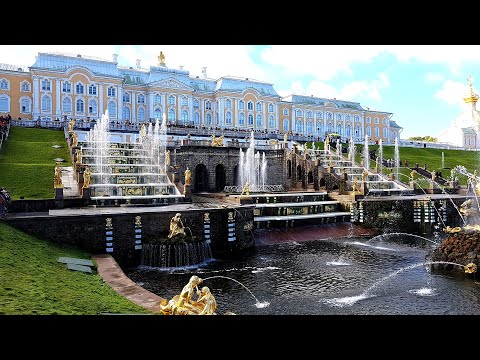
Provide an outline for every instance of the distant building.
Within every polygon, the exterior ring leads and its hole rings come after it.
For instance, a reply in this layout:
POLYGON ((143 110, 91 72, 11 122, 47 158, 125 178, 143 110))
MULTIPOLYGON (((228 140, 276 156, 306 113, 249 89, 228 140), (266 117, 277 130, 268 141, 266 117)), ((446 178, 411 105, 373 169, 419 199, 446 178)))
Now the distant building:
POLYGON ((227 76, 216 79, 208 78, 206 68, 202 69, 202 77, 190 75, 187 70, 167 68, 163 52, 159 57, 159 65, 142 68, 138 59, 135 67, 118 66, 116 54, 109 60, 83 56, 54 53, 39 53, 34 64, 29 67, 22 67, 0 64, 0 115, 9 113, 13 118, 40 119, 44 120, 89 118, 90 120, 97 119, 108 109, 111 121, 135 124, 162 118, 164 112, 170 124, 195 126, 208 128, 249 129, 266 132, 299 134, 323 139, 326 133, 337 132, 344 138, 364 139, 366 134, 373 142, 381 139, 385 143, 393 143, 395 138, 400 137, 401 127, 391 120, 393 113, 366 109, 356 102, 297 95, 293 94, 283 98, 275 91, 272 84, 247 78, 240 78, 227 76))

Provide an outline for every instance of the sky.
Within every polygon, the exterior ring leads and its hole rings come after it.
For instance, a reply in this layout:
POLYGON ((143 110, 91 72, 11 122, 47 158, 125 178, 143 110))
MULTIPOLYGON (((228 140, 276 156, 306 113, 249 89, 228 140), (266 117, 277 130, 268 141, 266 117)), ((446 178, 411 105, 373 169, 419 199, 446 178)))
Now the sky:
POLYGON ((202 75, 202 68, 206 66, 208 78, 218 79, 223 76, 239 76, 271 83, 281 97, 293 94, 331 98, 357 102, 364 108, 393 113, 392 119, 403 128, 400 138, 405 139, 414 136, 438 136, 443 133, 455 122, 469 116, 468 107, 463 101, 468 89, 467 77, 472 76, 474 92, 478 94, 477 86, 480 90, 480 45, 137 45, 0 45, 0 63, 28 66, 33 65, 38 52, 57 52, 86 55, 111 60, 113 54, 118 54, 118 65, 135 67, 137 58, 141 60, 141 67, 146 68, 157 65, 157 57, 160 51, 164 52, 166 65, 177 69, 181 66, 193 76, 202 75))

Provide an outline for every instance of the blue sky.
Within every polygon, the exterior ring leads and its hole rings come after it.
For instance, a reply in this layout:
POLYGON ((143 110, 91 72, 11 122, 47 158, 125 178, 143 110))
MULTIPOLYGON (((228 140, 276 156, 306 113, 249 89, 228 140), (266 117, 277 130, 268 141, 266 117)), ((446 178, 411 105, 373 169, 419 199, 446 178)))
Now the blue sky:
POLYGON ((251 78, 271 83, 282 97, 294 93, 359 102, 363 107, 393 113, 392 119, 404 128, 400 138, 415 136, 437 136, 446 130, 455 121, 468 115, 468 109, 462 100, 467 90, 467 76, 472 75, 474 90, 480 86, 480 45, 261 45, 144 45, 140 46, 126 45, 0 45, 0 63, 31 66, 38 52, 62 52, 94 56, 112 60, 112 54, 117 53, 119 65, 135 67, 137 58, 141 60, 141 66, 145 68, 156 64, 159 51, 164 51, 167 66, 179 69, 180 65, 192 75, 201 75, 201 67, 207 67, 207 76, 213 78, 229 75, 251 78))

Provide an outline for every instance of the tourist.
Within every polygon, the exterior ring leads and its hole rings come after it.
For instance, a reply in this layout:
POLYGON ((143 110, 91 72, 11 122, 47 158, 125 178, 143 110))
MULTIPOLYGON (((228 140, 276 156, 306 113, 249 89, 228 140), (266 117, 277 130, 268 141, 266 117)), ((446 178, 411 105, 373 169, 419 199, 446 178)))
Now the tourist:
POLYGON ((405 167, 408 168, 408 161, 406 158, 405 160, 404 164, 405 162, 405 167))

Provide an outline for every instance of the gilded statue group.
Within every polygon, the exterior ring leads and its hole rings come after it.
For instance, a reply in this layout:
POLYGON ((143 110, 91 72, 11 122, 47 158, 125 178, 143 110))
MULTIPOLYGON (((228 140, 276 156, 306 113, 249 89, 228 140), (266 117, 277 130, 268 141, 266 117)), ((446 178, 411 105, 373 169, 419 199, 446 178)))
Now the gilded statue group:
POLYGON ((204 280, 195 275, 193 275, 184 287, 179 295, 175 295, 170 301, 163 299, 160 308, 162 314, 167 315, 216 315, 217 303, 213 295, 207 286, 203 286, 200 291, 198 287, 204 280), (194 299, 194 294, 198 295, 196 299, 194 299))

